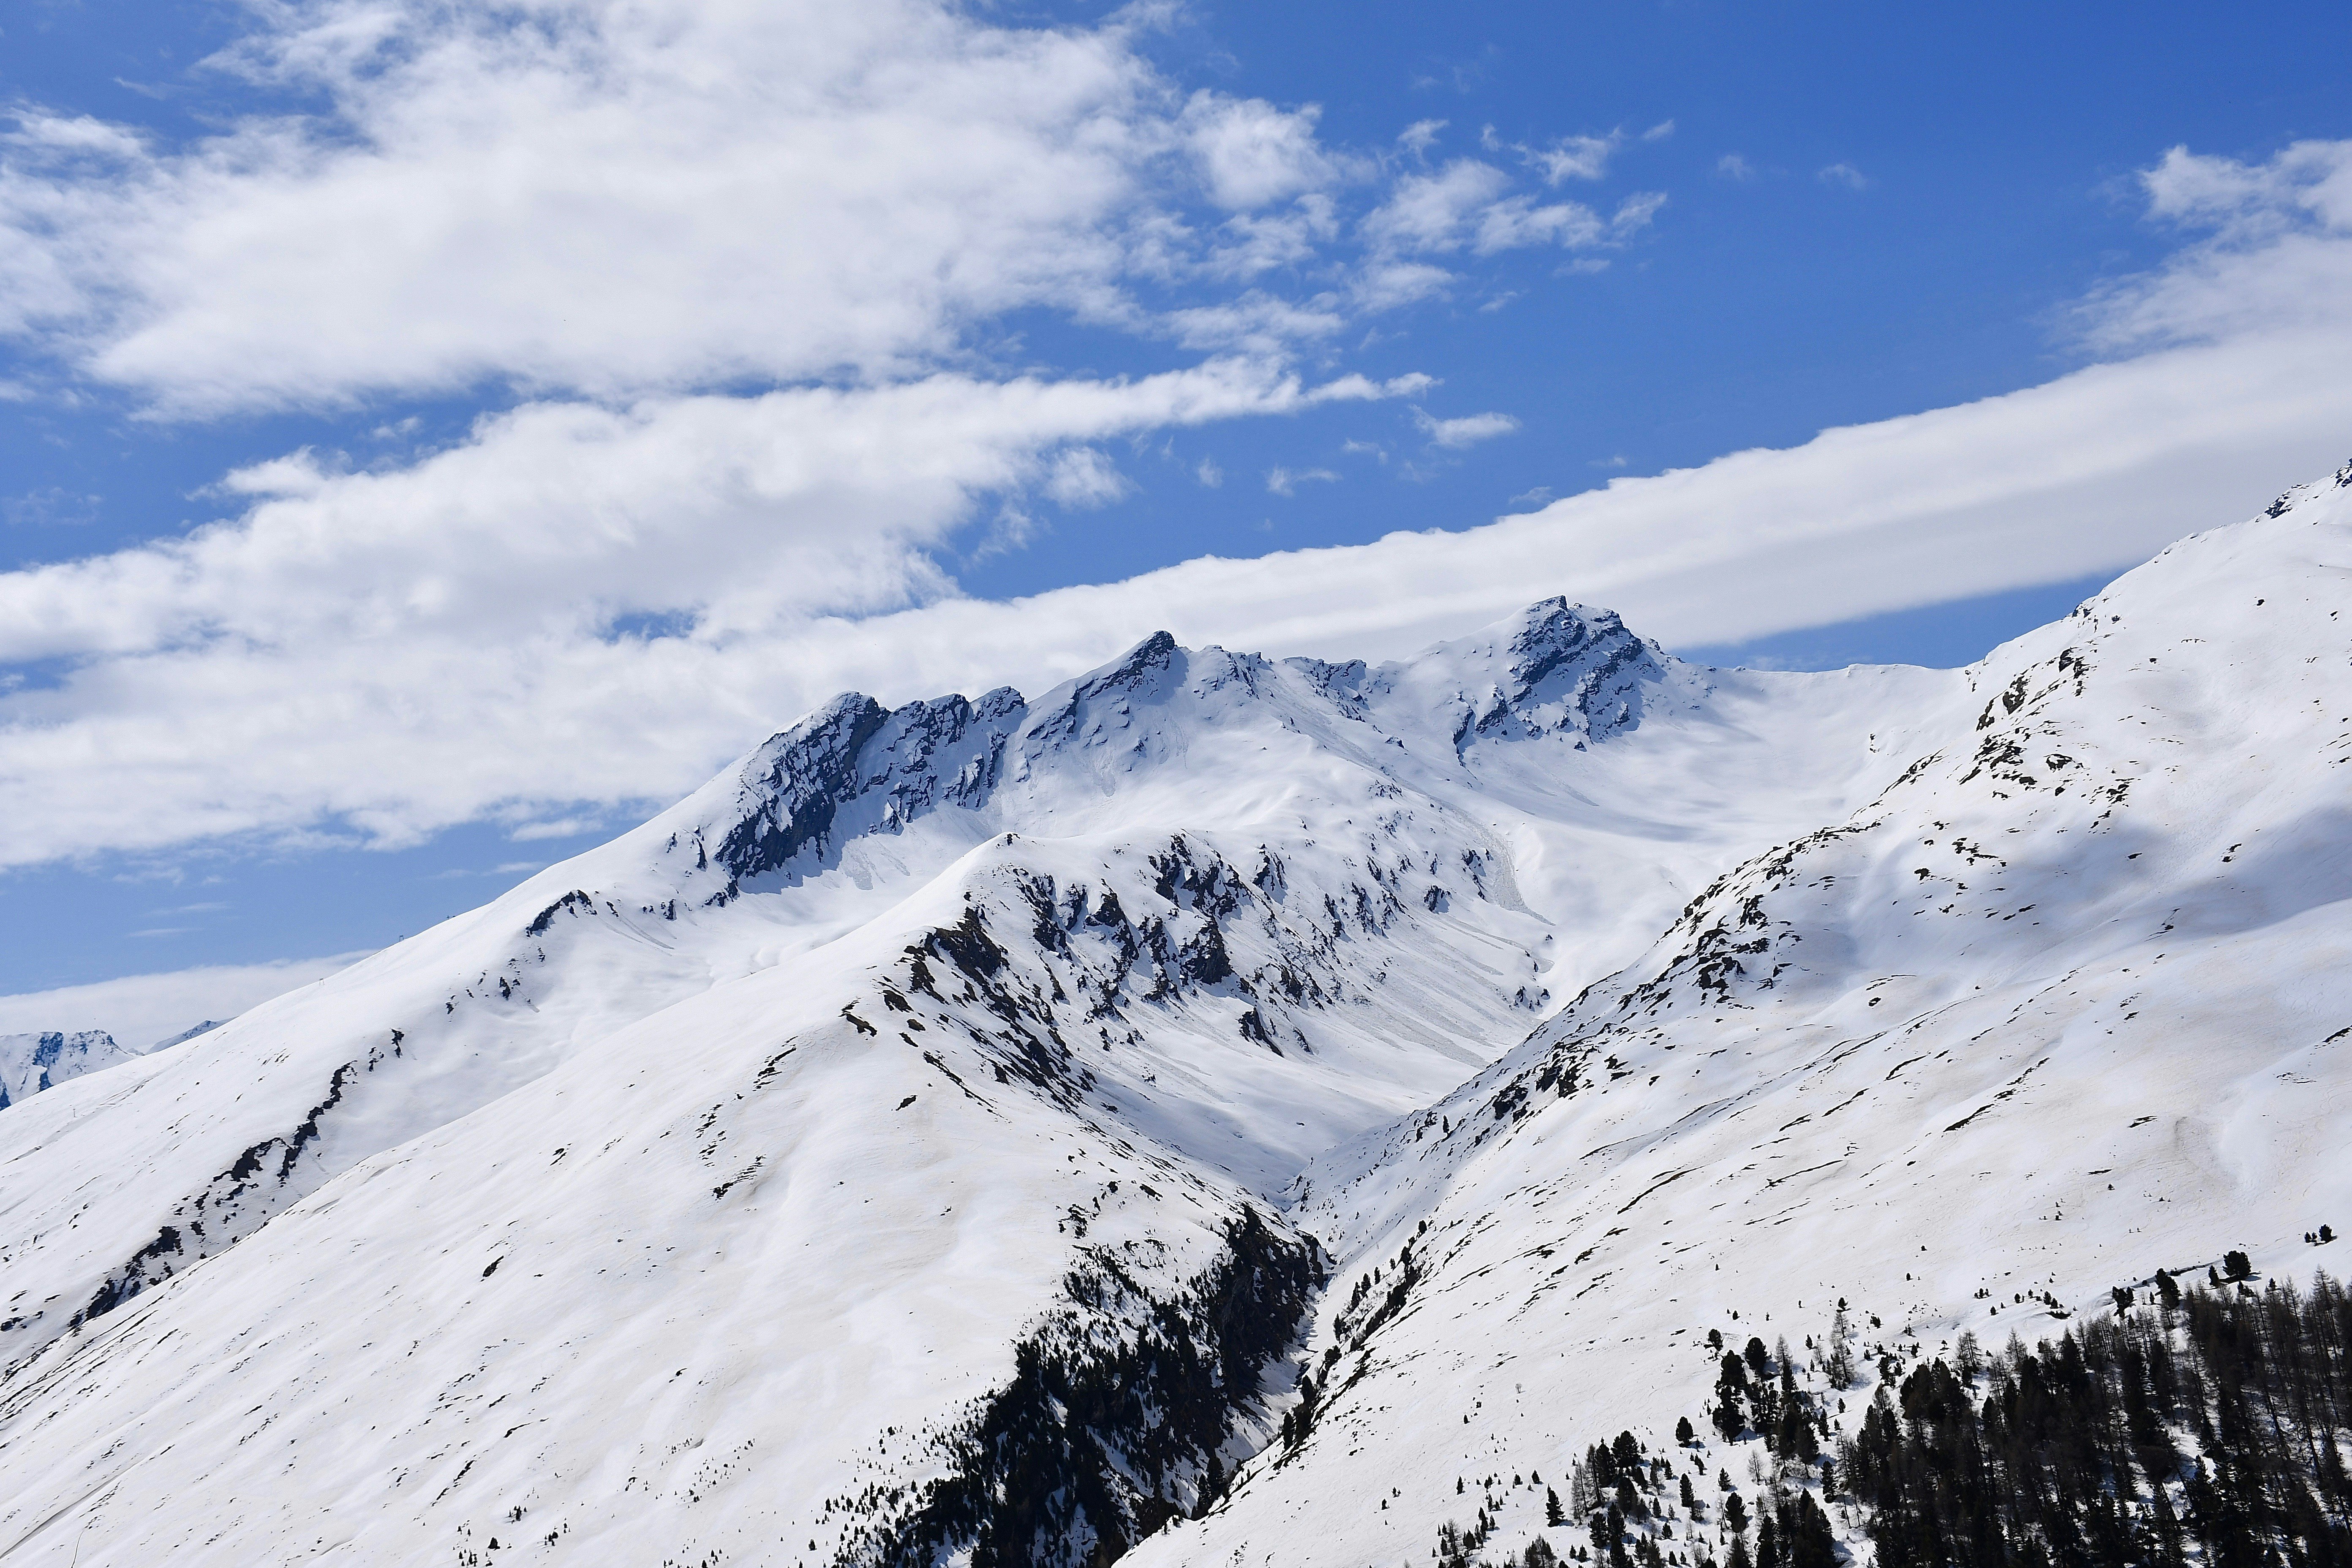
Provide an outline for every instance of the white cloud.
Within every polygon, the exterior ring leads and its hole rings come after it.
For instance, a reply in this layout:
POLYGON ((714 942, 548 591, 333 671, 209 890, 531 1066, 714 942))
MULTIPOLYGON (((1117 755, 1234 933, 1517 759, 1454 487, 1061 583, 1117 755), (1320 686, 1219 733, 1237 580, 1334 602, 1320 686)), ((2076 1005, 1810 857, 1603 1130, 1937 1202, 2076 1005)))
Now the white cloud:
POLYGON ((1075 510, 1093 510, 1120 499, 1133 489, 1130 483, 1107 455, 1093 447, 1066 448, 1053 459, 1042 486, 1047 495, 1065 507, 1075 510))
POLYGON ((2086 303, 2082 323, 2087 338, 2099 351, 2111 353, 2299 330, 2324 332, 2340 330, 2352 308, 2352 142, 2300 142, 2259 165, 2173 149, 2142 178, 2151 212, 2158 219, 2189 232, 2208 231, 2158 274, 2104 291, 2086 303))
POLYGON ((134 158, 145 151, 142 140, 134 132, 89 116, 60 116, 35 110, 19 112, 14 131, 0 134, 0 143, 36 152, 91 155, 112 159, 134 158))
MULTIPOLYGON (((1481 216, 1474 249, 1482 255, 1520 247, 1549 243, 1578 250, 1621 245, 1647 226, 1667 199, 1664 193, 1643 192, 1626 196, 1611 217, 1604 219, 1591 209, 1575 202, 1536 207, 1525 197, 1507 198, 1488 207, 1481 216)), ((1597 261, 1594 270, 1607 263, 1597 261)))
POLYGON ((1556 242, 1572 249, 1599 244, 1608 232, 1607 224, 1591 207, 1573 202, 1536 206, 1529 197, 1518 196, 1492 204, 1479 215, 1473 249, 1481 256, 1512 248, 1556 242))
POLYGON ((528 14, 403 0, 296 0, 229 58, 259 84, 324 102, 326 113, 256 118, 181 151, 158 151, 93 124, 26 117, 0 185, 0 329, 39 331, 92 374, 184 408, 316 403, 377 391, 446 392, 487 378, 606 395, 855 369, 888 370, 947 347, 971 316, 1107 293, 1122 269, 1118 222, 1150 198, 1154 161, 1195 133, 1218 191, 1242 197, 1276 188, 1307 163, 1312 121, 1246 104, 1178 106, 1118 30, 988 28, 919 1, 629 5, 618 0, 551 0, 528 14))
POLYGON ((1195 473, 1199 483, 1205 488, 1215 489, 1222 487, 1224 476, 1223 468, 1212 458, 1203 458, 1197 467, 1195 473))
POLYGON ((1364 312, 1372 313, 1399 309, 1423 300, 1444 295, 1454 281, 1453 275, 1442 268, 1424 262, 1382 259, 1364 268, 1354 280, 1350 290, 1355 302, 1364 312))
POLYGON ((1442 251, 1460 248, 1475 216, 1503 195, 1510 178, 1496 166, 1473 158, 1452 160, 1433 174, 1401 179, 1387 202, 1364 220, 1364 233, 1376 244, 1401 250, 1442 251))
POLYGON ((126 1047, 142 1050, 206 1020, 224 1021, 270 998, 342 969, 368 954, 353 952, 327 957, 247 965, 201 967, 172 973, 134 975, 94 984, 0 996, 0 1034, 55 1030, 101 1029, 126 1047))
POLYGON ((509 838, 515 842, 530 842, 552 838, 573 837, 601 829, 606 826, 605 818, 598 815, 583 815, 519 823, 509 830, 509 838))
POLYGON ((1872 182, 1859 170, 1848 163, 1841 162, 1824 167, 1817 172, 1817 178, 1824 184, 1840 185, 1852 190, 1859 191, 1867 188, 1872 182))
MULTIPOLYGON (((846 8, 801 0, 753 6, 719 0, 544 0, 523 14, 413 0, 297 0, 252 11, 259 29, 215 62, 290 105, 177 147, 96 120, 21 109, 0 146, 0 329, 176 416, 456 393, 486 384, 611 400, 856 373, 866 378, 922 374, 961 352, 974 322, 1036 306, 1130 330, 1156 330, 1155 288, 1191 278, 1247 278, 1304 262, 1343 228, 1326 187, 1372 174, 1318 142, 1315 110, 1176 89, 1139 54, 1132 15, 1094 29, 994 26, 932 0, 888 0, 846 8), (1195 222, 1200 191, 1229 219, 1195 222)), ((1177 322, 1178 336, 1200 343, 1220 325, 1213 311, 1177 322)), ((1278 323, 1289 335, 1326 330, 1310 304, 1278 323)))
MULTIPOLYGON (((445 536, 427 529, 411 561, 362 549, 359 533, 461 500, 479 465, 450 453, 398 481, 351 475, 314 498, 265 503, 222 541, 72 574, 0 576, 0 624, 24 642, 91 644, 118 602, 131 621, 170 631, 88 662, 62 688, 0 696, 0 813, 13 860, 340 824, 394 841, 523 802, 557 816, 681 795, 739 750, 844 688, 898 701, 1008 682, 1034 693, 1165 626, 1187 642, 1332 657, 1395 657, 1554 593, 1617 608, 1643 633, 1674 643, 1716 643, 2123 566, 2186 531, 2251 513, 2284 486, 2340 463, 2352 416, 2352 310, 2331 321, 2165 349, 1977 404, 1827 433, 1795 449, 1740 452, 1700 468, 1625 479, 1476 530, 1396 534, 1367 545, 1192 563, 1127 581, 1001 604, 957 597, 899 554, 877 554, 863 586, 844 544, 801 542, 833 590, 804 597, 760 528, 704 529, 711 495, 757 499, 761 475, 664 467, 577 529, 614 582, 648 564, 660 598, 664 563, 740 551, 746 578, 784 583, 789 614, 755 596, 713 604, 691 637, 605 642, 578 630, 564 595, 533 578, 565 570, 567 528, 533 524, 516 553, 445 562, 445 536), (163 620, 142 595, 159 574, 210 620, 163 620), (521 599, 479 624, 448 606, 474 592, 521 599), (683 483, 687 521, 635 503, 683 483), (279 563, 247 539, 265 537, 294 558, 279 563)), ((1030 447, 996 446, 990 416, 1001 397, 1059 398, 1066 441, 1101 439, 1121 420, 1154 424, 1176 389, 1026 389, 1010 395, 931 387, 972 432, 959 454, 912 453, 888 440, 890 405, 804 432, 777 460, 805 487, 767 501, 780 516, 819 520, 870 503, 854 486, 925 456, 918 497, 1040 463, 1030 447)), ((646 418, 655 447, 690 457, 698 443, 666 428, 673 410, 646 418)), ((584 496, 621 470, 601 464, 576 477, 584 496)), ((576 464, 594 444, 553 449, 576 464)))
POLYGON ((1303 304, 1253 290, 1236 299, 1213 306, 1189 307, 1168 313, 1173 337, 1187 348, 1235 351, 1266 356, 1278 356, 1293 347, 1332 336, 1349 324, 1335 298, 1325 294, 1303 304))
POLYGON ((1318 468, 1303 470, 1294 470, 1277 465, 1269 469, 1265 477, 1265 488, 1269 492, 1285 497, 1294 496, 1297 484, 1303 482, 1335 482, 1341 477, 1332 470, 1318 468))
MULTIPOLYGON (((247 10, 253 31, 212 63, 244 79, 259 108, 231 126, 182 142, 28 105, 0 122, 0 329, 75 375, 128 388, 153 412, 178 418, 472 394, 606 404, 840 378, 869 384, 972 366, 973 339, 1006 313, 1036 308, 1208 353, 1281 357, 1327 344, 1357 319, 1443 295, 1453 279, 1428 254, 1621 243, 1635 222, 1511 195, 1514 175, 1473 159, 1433 172, 1325 147, 1316 109, 1177 89, 1139 48, 1151 10, 1132 6, 1098 27, 1012 27, 938 0, 887 0, 846 9, 807 0, 537 0, 522 12, 411 0, 289 0, 247 10), (1277 273, 1305 291, 1260 287, 1277 273)), ((1597 177, 1623 137, 1613 132, 1520 151, 1549 181, 1597 177)), ((1445 124, 1428 119, 1398 139, 1417 160, 1445 124)), ((375 438, 400 439, 407 422, 388 417, 375 438)))
POLYGON ((582 809, 681 786, 707 760, 694 742, 651 790, 635 779, 650 751, 641 737, 585 765, 579 786, 552 794, 511 777, 508 743, 531 733, 551 753, 580 750, 561 731, 583 721, 606 748, 604 704, 677 736, 800 701, 799 675, 782 666, 718 674, 823 625, 940 600, 955 591, 930 554, 991 496, 1035 491, 1071 506, 1099 503, 1124 483, 1095 443, 1142 431, 1423 391, 1425 376, 1380 385, 1351 375, 1312 388, 1257 363, 1230 361, 1127 383, 988 383, 945 375, 890 387, 653 400, 619 411, 575 404, 534 405, 482 422, 467 441, 400 468, 344 473, 296 458, 234 476, 248 510, 187 536, 89 560, 0 574, 0 660, 68 660, 58 683, 0 694, 0 816, 16 825, 0 851, 7 861, 217 835, 284 832, 331 816, 386 843, 484 813, 509 817, 519 837, 573 831, 582 809), (138 810, 87 795, 95 770, 167 791, 138 810), (612 637, 614 623, 636 616, 674 620, 677 635, 612 637), (226 763, 242 779, 227 788, 195 781, 226 763))
POLYGON ((1739 153, 1725 153, 1716 163, 1716 172, 1719 176, 1741 182, 1754 180, 1758 172, 1750 162, 1739 153))
POLYGON ((1408 153, 1416 156, 1424 156, 1430 147, 1433 145, 1439 134, 1450 122, 1442 119, 1425 119, 1411 124, 1397 139, 1398 145, 1408 153))
POLYGON ((1516 431, 1519 426, 1519 420, 1507 414, 1486 413, 1449 419, 1437 419, 1420 408, 1411 410, 1415 424, 1434 445, 1451 449, 1461 449, 1483 441, 1516 431))
POLYGON ((1652 126, 1641 134, 1643 142, 1655 142, 1669 138, 1674 134, 1676 128, 1676 121, 1671 118, 1652 126))
POLYGON ((0 500, 0 521, 11 527, 47 527, 85 525, 97 520, 101 508, 102 496, 72 492, 56 485, 0 500))
POLYGON ((2141 175, 2153 215, 2163 219, 2213 227, 2223 241, 2271 238, 2309 222, 2332 232, 2352 229, 2352 157, 2342 142, 2304 141, 2292 145, 2263 164, 2250 165, 2227 157, 2193 155, 2183 145, 2171 148, 2158 165, 2141 175))
POLYGON ((254 500, 243 518, 116 554, 0 575, 0 659, 126 656, 168 661, 286 648, 316 639, 572 636, 625 614, 692 613, 702 637, 722 637, 810 615, 867 614, 947 591, 923 551, 968 517, 977 494, 1034 486, 1067 505, 1099 501, 1121 482, 1101 456, 1061 447, 1114 434, 1418 391, 1425 377, 1381 386, 1349 376, 1310 389, 1256 363, 1230 361, 1128 383, 983 383, 952 375, 863 391, 793 390, 757 397, 654 400, 620 411, 577 404, 537 404, 482 421, 467 442, 403 468, 342 474, 301 455, 232 474, 227 488, 254 500))
POLYGON ((1342 227, 1336 201, 1328 192, 1308 192, 1282 206, 1256 212, 1234 213, 1217 226, 1208 249, 1195 258, 1183 253, 1190 234, 1178 235, 1173 248, 1136 243, 1134 253, 1137 269, 1171 278, 1191 275, 1246 281, 1277 268, 1301 268, 1319 259, 1318 250, 1339 238, 1342 227))
POLYGON ((1613 132, 1604 138, 1584 135, 1562 138, 1545 148, 1520 148, 1528 163, 1541 172, 1548 184, 1556 185, 1570 178, 1596 181, 1605 177, 1610 160, 1624 142, 1622 132, 1613 132))
POLYGON ((1204 91, 1195 92, 1181 118, 1181 129, 1202 167, 1213 200, 1226 208, 1246 211, 1320 185, 1334 178, 1333 162, 1315 139, 1316 108, 1286 112, 1261 100, 1236 100, 1204 91))
POLYGON ((1481 256, 1528 246, 1556 244, 1573 250, 1621 244, 1647 225, 1666 198, 1661 193, 1639 193, 1622 201, 1616 214, 1605 219, 1584 204, 1570 202, 1538 205, 1531 196, 1507 194, 1511 178, 1493 164, 1467 158, 1452 161, 1435 173, 1400 179, 1388 201, 1364 219, 1363 234, 1377 249, 1391 253, 1448 253, 1467 247, 1481 256))
MULTIPOLYGON (((1549 184, 1555 186, 1570 178, 1596 182, 1605 177, 1612 157, 1625 144, 1626 137, 1621 127, 1603 136, 1583 135, 1561 137, 1544 146, 1504 142, 1491 125, 1482 129, 1481 144, 1490 152, 1515 153, 1524 164, 1538 172, 1549 184)), ((1656 142, 1672 134, 1675 123, 1669 120, 1643 133, 1643 142, 1656 142)))
MULTIPOLYGON (((324 408, 454 394, 608 405, 837 379, 869 385, 970 367, 993 321, 1032 308, 1206 353, 1279 360, 1326 345, 1360 319, 1444 294, 1453 279, 1417 253, 1615 242, 1624 222, 1507 196, 1514 177, 1475 160, 1410 174, 1320 142, 1317 110, 1176 88, 1140 52, 1143 7, 1093 28, 1001 26, 939 0, 888 0, 845 9, 808 0, 537 0, 522 12, 403 0, 290 0, 246 12, 255 30, 213 63, 245 79, 261 110, 184 143, 27 106, 0 123, 0 329, 73 375, 129 388, 152 413, 189 420, 259 408, 324 408)), ((1548 155, 1553 179, 1598 164, 1612 137, 1563 140, 1548 155)), ((1424 120, 1400 139, 1424 152, 1444 124, 1424 120)), ((415 427, 394 415, 373 437, 396 442, 415 427)), ((295 483, 291 459, 249 482, 295 483)))

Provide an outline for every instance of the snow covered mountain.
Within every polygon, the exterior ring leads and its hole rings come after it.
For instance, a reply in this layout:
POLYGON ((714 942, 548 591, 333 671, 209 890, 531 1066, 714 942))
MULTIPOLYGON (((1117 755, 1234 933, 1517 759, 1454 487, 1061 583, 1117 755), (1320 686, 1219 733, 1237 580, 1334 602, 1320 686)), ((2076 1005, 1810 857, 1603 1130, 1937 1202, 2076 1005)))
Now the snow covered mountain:
POLYGON ((1690 668, 1599 613, 1552 601, 1486 633, 1383 668, 1181 648, 1164 635, 1031 704, 1009 689, 899 708, 842 697, 649 823, 484 907, 205 1034, 11 1107, 0 1142, 0 1560, 179 1561, 840 1563, 1367 1562, 1425 1556, 1475 1472, 1560 1470, 1593 1439, 1696 1410, 1714 1373, 1706 1330, 1818 1332, 1837 1294, 1923 1341, 2025 1314, 1975 1290, 2094 1293, 2228 1242, 2278 1263, 2341 1193, 2325 1137, 2351 1003, 2343 975, 2347 497, 2340 476, 2239 527, 2184 542, 2074 616, 1966 670, 1779 675, 1690 668))
MULTIPOLYGON (((1971 671, 1972 706, 1863 809, 1733 867, 1690 902, 1640 959, 1581 993, 1521 1047, 1432 1108, 1319 1160, 1299 1181, 1295 1218, 1342 1258, 1309 1345, 1322 1391, 1309 1439, 1256 1460, 1218 1510, 1149 1543, 1136 1562, 1353 1563, 1427 1554, 1443 1521, 1469 1518, 1456 1477, 1570 1471, 1570 1456, 1625 1427, 1664 1451, 1678 1416, 1697 1423, 1718 1370, 1707 1332, 1825 1345, 1842 1300, 1900 1365, 1951 1351, 1961 1334, 2032 1340, 2165 1269, 2202 1275, 2233 1247, 2291 1279, 2315 1260, 2305 1235, 2352 1212, 2342 1132, 2352 1065, 2352 467, 2247 524, 2184 541, 2063 619, 2004 647, 1971 671)), ((1498 1495, 1495 1552, 1522 1545, 1546 1524, 1542 1493, 1498 1495)), ((1853 1384, 1851 1431, 1876 1378, 1853 1384)))
POLYGON ((123 1048, 103 1031, 43 1031, 0 1036, 0 1109, 83 1074, 133 1058, 137 1053, 123 1048))

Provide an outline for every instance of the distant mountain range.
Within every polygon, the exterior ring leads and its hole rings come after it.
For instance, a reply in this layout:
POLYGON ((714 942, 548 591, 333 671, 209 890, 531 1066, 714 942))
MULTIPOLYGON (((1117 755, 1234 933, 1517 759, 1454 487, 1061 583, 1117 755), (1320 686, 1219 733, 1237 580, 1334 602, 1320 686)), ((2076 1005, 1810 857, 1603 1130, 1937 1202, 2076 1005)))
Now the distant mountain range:
POLYGON ((88 1072, 131 1059, 136 1053, 120 1047, 109 1034, 101 1031, 44 1031, 0 1036, 0 1109, 88 1072))

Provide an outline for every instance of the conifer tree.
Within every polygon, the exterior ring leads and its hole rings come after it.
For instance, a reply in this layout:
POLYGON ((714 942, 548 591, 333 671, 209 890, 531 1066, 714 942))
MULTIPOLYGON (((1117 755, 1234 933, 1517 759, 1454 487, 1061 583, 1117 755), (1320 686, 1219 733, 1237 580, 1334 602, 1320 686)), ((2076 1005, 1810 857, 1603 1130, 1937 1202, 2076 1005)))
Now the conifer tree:
POLYGON ((1785 1568, 1835 1568, 1834 1537, 1828 1517, 1809 1492, 1800 1492, 1793 1502, 1780 1512, 1780 1549, 1785 1559, 1785 1568))
POLYGON ((1738 1356, 1727 1352, 1723 1355, 1717 1387, 1717 1401, 1712 1420, 1726 1441, 1735 1441, 1746 1426, 1745 1397, 1748 1388, 1747 1369, 1738 1356))
POLYGON ((1825 1354, 1822 1359, 1822 1368, 1833 1388, 1842 1390, 1851 1386, 1853 1379, 1853 1367, 1850 1343, 1852 1331, 1845 1305, 1842 1299, 1834 1317, 1825 1354))

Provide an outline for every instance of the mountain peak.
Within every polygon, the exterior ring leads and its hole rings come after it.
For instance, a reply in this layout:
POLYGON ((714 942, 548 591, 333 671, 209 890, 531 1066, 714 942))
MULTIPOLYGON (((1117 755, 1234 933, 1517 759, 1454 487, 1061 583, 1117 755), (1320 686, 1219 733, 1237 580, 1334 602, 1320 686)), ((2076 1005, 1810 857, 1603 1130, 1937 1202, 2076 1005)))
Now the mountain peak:
POLYGON ((1469 637, 1439 645, 1413 659, 1381 668, 1379 684, 1386 689, 1417 692, 1426 701, 1433 688, 1454 687, 1454 749, 1463 756, 1475 742, 1572 732, 1580 745, 1637 726, 1651 692, 1682 668, 1659 648, 1631 633, 1615 612, 1555 597, 1542 600, 1469 637))
POLYGON ((139 1053, 121 1047, 110 1034, 100 1031, 77 1032, 44 1031, 0 1036, 0 1110, 76 1077, 131 1058, 139 1053))
POLYGON ((1509 645, 1514 700, 1523 699, 1556 671, 1573 663, 1588 668, 1613 660, 1642 659, 1649 650, 1628 631, 1615 611, 1573 605, 1561 596, 1531 605, 1517 619, 1517 629, 1509 645))
POLYGON ((1116 690, 1141 688, 1155 673, 1167 671, 1181 650, 1172 634, 1163 629, 1152 633, 1118 658, 1097 669, 1080 682, 1081 694, 1091 697, 1116 690))

